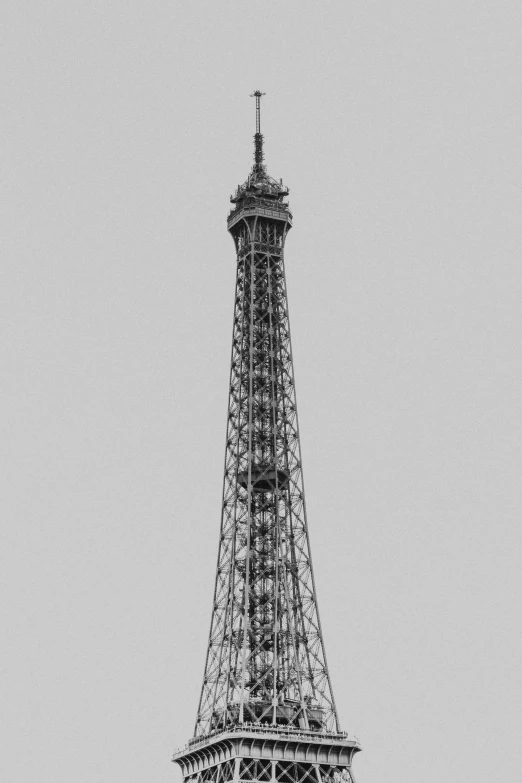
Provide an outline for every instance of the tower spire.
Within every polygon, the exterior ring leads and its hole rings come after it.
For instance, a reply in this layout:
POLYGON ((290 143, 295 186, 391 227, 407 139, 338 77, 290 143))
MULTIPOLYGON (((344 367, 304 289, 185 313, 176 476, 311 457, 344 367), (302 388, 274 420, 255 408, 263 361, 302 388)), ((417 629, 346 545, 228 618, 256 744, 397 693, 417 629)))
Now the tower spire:
POLYGON ((260 127, 260 99, 265 94, 258 90, 257 90, 249 97, 255 97, 256 101, 256 132, 254 138, 255 145, 254 158, 254 167, 256 171, 263 170, 263 161, 264 157, 263 152, 263 138, 260 127))

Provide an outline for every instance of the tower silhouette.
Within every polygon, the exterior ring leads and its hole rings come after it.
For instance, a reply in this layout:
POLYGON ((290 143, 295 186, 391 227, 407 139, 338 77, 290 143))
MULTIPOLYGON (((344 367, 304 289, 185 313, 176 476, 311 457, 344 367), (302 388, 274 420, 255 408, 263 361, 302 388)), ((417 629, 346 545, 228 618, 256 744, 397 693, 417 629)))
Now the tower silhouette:
POLYGON ((246 182, 235 190, 227 225, 235 243, 237 263, 220 542, 211 623, 203 682, 193 737, 173 758, 181 767, 185 783, 223 783, 249 781, 292 783, 353 783, 352 758, 361 746, 341 731, 327 665, 317 603, 308 534, 295 391, 284 263, 285 240, 293 221, 287 201, 288 189, 267 174, 260 123, 260 91, 255 91, 256 121, 254 164, 246 182))

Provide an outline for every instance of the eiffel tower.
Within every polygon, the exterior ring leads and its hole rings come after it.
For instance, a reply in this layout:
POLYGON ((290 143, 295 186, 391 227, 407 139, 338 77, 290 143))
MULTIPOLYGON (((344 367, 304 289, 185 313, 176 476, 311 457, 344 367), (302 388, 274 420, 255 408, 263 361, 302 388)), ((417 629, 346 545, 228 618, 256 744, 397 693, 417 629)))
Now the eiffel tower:
POLYGON ((284 262, 285 240, 294 220, 286 199, 289 191, 282 182, 269 176, 265 165, 260 120, 260 92, 256 90, 256 132, 254 138, 254 164, 248 178, 234 193, 227 225, 235 244, 237 263, 220 542, 210 631, 203 682, 193 737, 172 759, 181 767, 184 783, 238 783, 242 781, 293 783, 355 783, 351 762, 360 745, 341 731, 325 655, 310 552, 297 415, 284 262))

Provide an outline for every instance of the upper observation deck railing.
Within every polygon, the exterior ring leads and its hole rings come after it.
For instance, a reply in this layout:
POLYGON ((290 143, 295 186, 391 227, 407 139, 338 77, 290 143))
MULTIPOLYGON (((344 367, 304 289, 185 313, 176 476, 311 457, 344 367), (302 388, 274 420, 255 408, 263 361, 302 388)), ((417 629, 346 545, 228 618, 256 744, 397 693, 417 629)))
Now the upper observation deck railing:
POLYGON ((284 221, 292 225, 292 214, 286 205, 283 205, 284 208, 279 209, 274 206, 267 207, 261 204, 253 204, 246 206, 242 206, 231 211, 228 216, 227 222, 228 228, 232 227, 240 218, 252 215, 258 215, 284 221))

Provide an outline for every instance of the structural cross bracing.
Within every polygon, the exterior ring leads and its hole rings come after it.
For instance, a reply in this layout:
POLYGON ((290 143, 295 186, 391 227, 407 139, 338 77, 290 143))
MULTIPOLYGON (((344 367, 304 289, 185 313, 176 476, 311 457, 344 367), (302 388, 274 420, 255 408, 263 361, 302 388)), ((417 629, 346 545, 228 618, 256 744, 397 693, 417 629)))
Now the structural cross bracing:
POLYGON ((220 539, 211 625, 203 680, 193 739, 174 759, 181 765, 186 781, 279 780, 285 783, 336 783, 353 781, 351 762, 360 745, 341 732, 324 649, 310 551, 302 469, 284 262, 285 239, 293 221, 286 199, 289 190, 268 175, 262 160, 262 138, 260 134, 260 94, 257 90, 255 152, 252 172, 231 198, 233 205, 227 224, 235 244, 237 262, 220 539))

